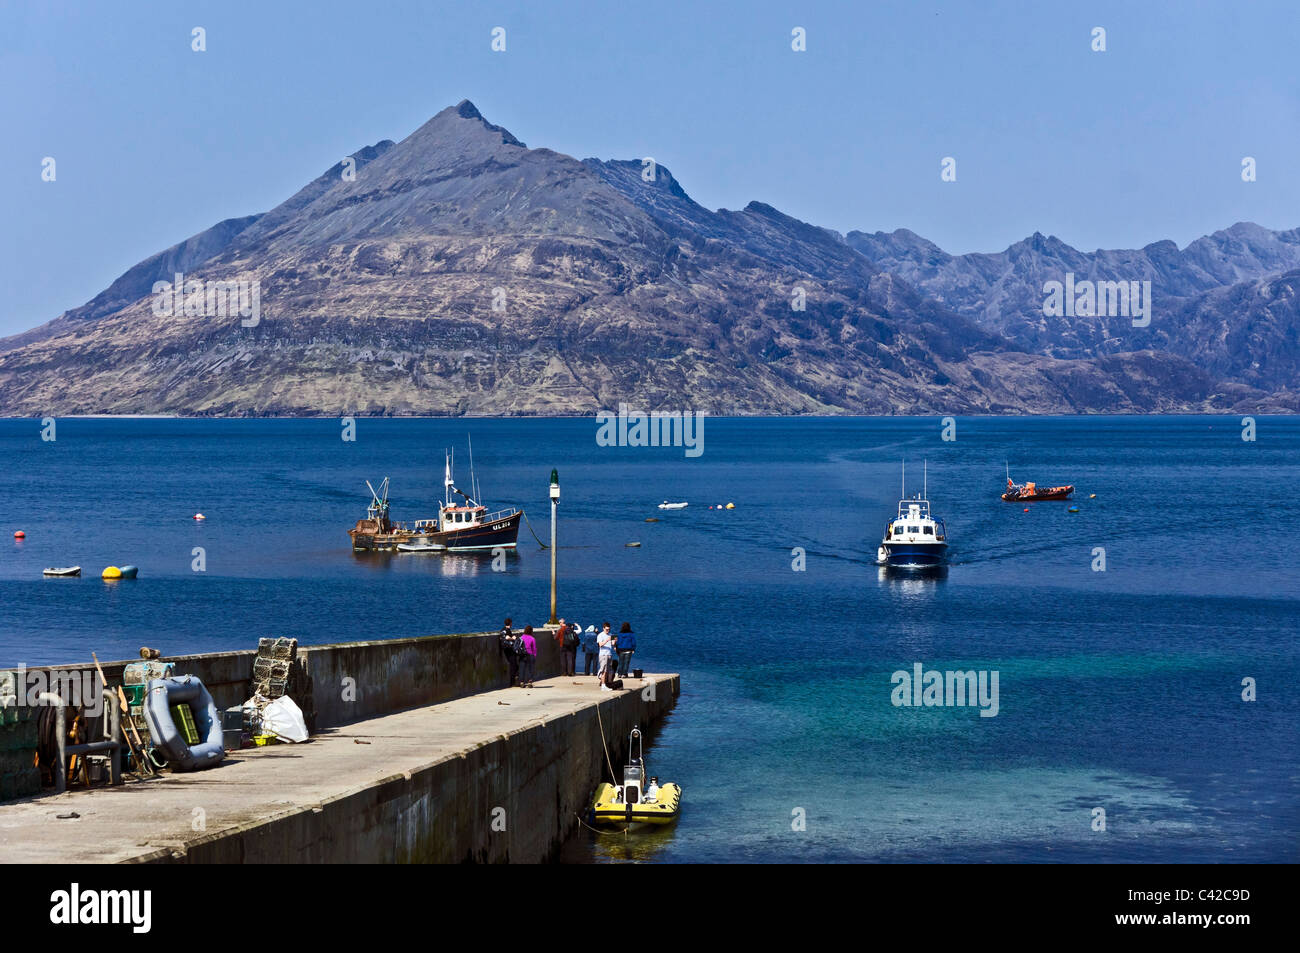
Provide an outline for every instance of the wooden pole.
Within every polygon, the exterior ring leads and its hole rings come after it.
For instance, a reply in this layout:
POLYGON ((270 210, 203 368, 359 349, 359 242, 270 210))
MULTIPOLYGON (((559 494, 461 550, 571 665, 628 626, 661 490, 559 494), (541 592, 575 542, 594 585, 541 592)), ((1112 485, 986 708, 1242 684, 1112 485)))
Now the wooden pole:
POLYGON ((150 774, 158 774, 156 768, 148 757, 130 711, 123 688, 118 685, 117 692, 122 711, 125 715, 125 721, 130 730, 130 737, 124 728, 123 733, 132 749, 132 754, 138 765, 141 765, 144 771, 150 774))
MULTIPOLYGON (((137 770, 143 770, 152 774, 156 772, 144 751, 144 747, 135 725, 122 686, 117 686, 117 693, 121 714, 125 716, 125 724, 131 730, 129 735, 126 727, 122 728, 123 737, 126 742, 137 765, 137 770), (130 736, 134 734, 134 742, 130 736)), ((107 682, 96 654, 92 650, 92 656, 104 689, 108 688, 107 682)))

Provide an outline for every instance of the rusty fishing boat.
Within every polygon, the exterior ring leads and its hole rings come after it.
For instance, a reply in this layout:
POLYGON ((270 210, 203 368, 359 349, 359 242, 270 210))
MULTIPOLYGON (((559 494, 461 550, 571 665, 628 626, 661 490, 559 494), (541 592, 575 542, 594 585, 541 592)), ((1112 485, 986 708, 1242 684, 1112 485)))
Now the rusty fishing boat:
POLYGON ((452 475, 453 458, 449 453, 446 457, 444 482, 445 496, 435 518, 417 519, 410 523, 396 522, 390 518, 389 478, 385 477, 377 490, 366 480, 372 496, 366 515, 348 532, 354 551, 424 553, 482 551, 515 548, 523 511, 516 507, 491 512, 475 498, 456 487, 452 475))

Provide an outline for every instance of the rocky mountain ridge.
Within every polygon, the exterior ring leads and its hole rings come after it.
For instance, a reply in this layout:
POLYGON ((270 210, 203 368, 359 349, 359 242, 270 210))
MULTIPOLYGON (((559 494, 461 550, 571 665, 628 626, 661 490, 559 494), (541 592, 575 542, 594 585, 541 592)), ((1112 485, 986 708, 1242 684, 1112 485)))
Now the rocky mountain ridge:
MULTIPOLYGON (((208 415, 471 414, 589 414, 627 404, 642 409, 695 409, 717 414, 1053 413, 1297 409, 1281 358, 1244 364, 1241 352, 1292 332, 1295 312, 1287 283, 1268 283, 1269 307, 1216 286, 1184 301, 1178 313, 1202 329, 1222 328, 1224 308, 1242 308, 1253 329, 1229 348, 1176 351, 1154 336, 1149 347, 1085 347, 1094 331, 1079 330, 1079 351, 1016 337, 1018 326, 988 310, 993 294, 1016 297, 990 277, 1000 263, 957 262, 916 237, 841 236, 754 201, 740 211, 710 211, 695 203, 664 165, 647 177, 643 162, 580 160, 545 149, 531 149, 465 102, 443 110, 401 142, 378 142, 329 169, 283 203, 263 214, 225 221, 136 265, 91 301, 43 326, 0 342, 0 414, 161 413, 208 415), (180 272, 210 288, 253 281, 261 291, 257 320, 203 308, 160 315, 153 286, 180 272), (959 277, 981 298, 978 307, 951 294, 959 277)), ((1183 277, 1190 288, 1247 263, 1221 260, 1208 248, 1196 251, 1198 272, 1183 277)), ((1259 268, 1289 263, 1286 249, 1261 243, 1255 252, 1259 268)), ((1024 269, 1027 282, 1044 272, 1038 265, 1024 269)))

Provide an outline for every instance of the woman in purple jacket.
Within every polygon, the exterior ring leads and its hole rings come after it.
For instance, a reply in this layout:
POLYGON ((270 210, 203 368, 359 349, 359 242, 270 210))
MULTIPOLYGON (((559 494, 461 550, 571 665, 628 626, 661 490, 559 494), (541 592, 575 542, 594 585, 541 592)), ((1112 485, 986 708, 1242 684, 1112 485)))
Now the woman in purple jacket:
POLYGON ((520 658, 521 663, 520 668, 519 684, 523 687, 533 687, 537 654, 537 644, 531 625, 526 625, 521 641, 522 652, 520 658))

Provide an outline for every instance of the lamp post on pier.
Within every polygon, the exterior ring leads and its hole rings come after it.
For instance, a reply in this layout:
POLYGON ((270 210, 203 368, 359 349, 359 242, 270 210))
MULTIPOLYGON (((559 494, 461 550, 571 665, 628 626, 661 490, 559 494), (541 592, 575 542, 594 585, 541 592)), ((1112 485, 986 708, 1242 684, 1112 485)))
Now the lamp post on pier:
POLYGON ((550 589, 550 617, 548 621, 548 625, 557 625, 556 566, 557 534, 557 509, 560 498, 560 489, 557 470, 553 469, 550 478, 549 494, 551 505, 551 522, 550 567, 551 574, 550 589))

